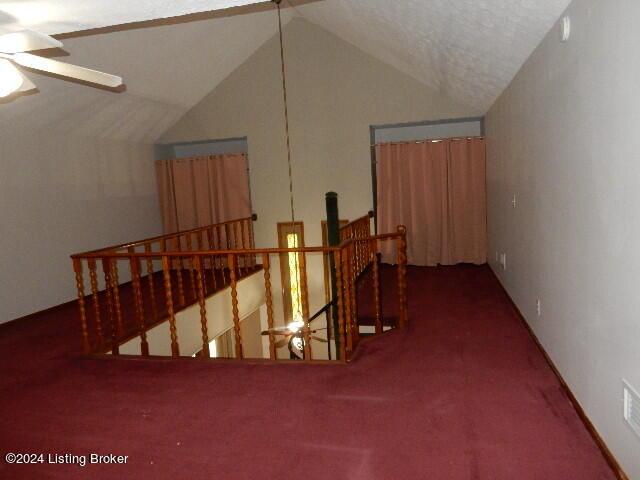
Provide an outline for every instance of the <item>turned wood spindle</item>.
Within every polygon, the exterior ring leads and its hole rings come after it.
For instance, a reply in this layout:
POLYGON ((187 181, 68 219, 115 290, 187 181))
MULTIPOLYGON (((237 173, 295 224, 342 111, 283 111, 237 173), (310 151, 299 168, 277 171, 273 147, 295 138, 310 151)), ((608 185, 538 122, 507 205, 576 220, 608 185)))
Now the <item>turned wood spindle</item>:
POLYGON ((352 325, 351 294, 352 278, 350 272, 351 257, 350 252, 350 248, 346 247, 344 251, 342 268, 343 268, 342 278, 344 282, 344 300, 345 320, 346 342, 346 349, 349 356, 353 350, 352 325))
MULTIPOLYGON (((197 246, 198 251, 204 251, 205 249, 203 239, 203 230, 201 229, 196 232, 196 236, 197 246)), ((206 257, 201 258, 201 265, 203 269, 203 282, 204 293, 207 294, 208 290, 206 278, 206 257)))
MULTIPOLYGON (((192 294, 192 298, 195 300, 197 297, 196 285, 193 258, 193 257, 189 255, 188 260, 189 275, 192 294)), ((192 237, 191 234, 186 234, 186 244, 188 253, 193 251, 192 237)))
POLYGON ((96 260, 92 258, 88 260, 88 264, 90 276, 90 282, 92 293, 92 299, 96 332, 98 339, 98 343, 101 347, 104 342, 102 327, 99 297, 98 280, 97 273, 96 260))
POLYGON ((170 257, 164 256, 162 258, 163 274, 164 281, 167 312, 169 320, 172 356, 177 358, 179 355, 179 347, 177 333, 176 322, 174 310, 171 280, 171 266, 169 258, 170 257))
POLYGON ((373 248, 370 249, 371 255, 372 269, 375 315, 375 329, 377 335, 383 333, 382 316, 382 310, 380 290, 380 277, 378 260, 377 255, 377 239, 372 241, 373 248))
MULTIPOLYGON (((209 255, 208 259, 212 278, 213 291, 216 292, 217 288, 216 268, 217 260, 216 256, 209 255)), ((213 251, 215 248, 214 230, 208 227, 207 232, 207 241, 210 251, 213 251)))
POLYGON ((274 327, 273 301, 270 268, 270 259, 268 253, 262 253, 262 262, 264 274, 265 286, 265 297, 267 312, 267 320, 269 331, 269 348, 271 360, 276 360, 277 356, 275 344, 275 337, 272 331, 274 327))
MULTIPOLYGON (((177 273, 178 295, 179 302, 181 306, 184 306, 186 302, 183 281, 183 271, 184 265, 182 256, 180 256, 178 262, 171 262, 173 263, 177 263, 177 269, 178 269, 177 273)), ((178 252, 182 252, 180 236, 175 237, 177 240, 176 244, 178 252)))
POLYGON ((123 332, 124 331, 122 310, 120 298, 119 285, 119 279, 117 259, 113 259, 111 263, 111 280, 113 292, 113 298, 114 302, 117 326, 116 333, 117 331, 117 339, 118 343, 122 338, 123 332))
POLYGON ((112 354, 117 355, 119 352, 119 348, 117 340, 117 328, 115 318, 115 310, 113 302, 113 298, 111 284, 111 270, 110 261, 106 258, 102 258, 102 267, 104 275, 105 285, 105 290, 107 302, 107 315, 110 327, 111 328, 112 354))
MULTIPOLYGON (((240 250, 241 248, 239 244, 239 238, 237 230, 239 226, 237 222, 233 222, 230 226, 232 232, 233 240, 233 250, 240 250)), ((237 271, 237 278, 241 278, 243 274, 242 273, 242 255, 237 255, 235 258, 236 262, 235 264, 237 271)))
MULTIPOLYGON (((351 300, 351 322, 352 336, 353 348, 359 340, 358 310, 357 303, 357 281, 356 262, 355 249, 352 256, 352 262, 350 262, 349 267, 351 270, 351 276, 352 282, 350 290, 351 300)), ((356 244, 352 244, 354 249, 356 244)))
POLYGON ((146 243, 144 246, 145 253, 148 255, 146 259, 147 273, 148 285, 150 296, 150 300, 152 313, 154 321, 158 320, 158 313, 155 294, 154 273, 153 257, 150 255, 152 251, 152 246, 150 243, 146 243))
POLYGON ((243 359, 243 351, 241 334, 239 312, 239 307, 237 291, 237 281, 235 267, 236 259, 234 254, 228 254, 228 258, 230 281, 234 329, 235 339, 235 349, 236 359, 243 359))
POLYGON ((231 250, 232 249, 231 244, 231 238, 229 229, 229 225, 227 222, 224 226, 225 237, 226 247, 227 250, 231 250))
MULTIPOLYGON (((248 221, 249 227, 249 234, 250 248, 255 251, 255 241, 253 223, 253 217, 248 221)), ((251 264, 252 268, 255 268, 257 263, 257 255, 252 253, 251 258, 251 264)))
POLYGON ((77 291, 79 312, 80 316, 82 336, 83 352, 88 355, 91 351, 88 332, 87 319, 85 307, 85 300, 82 260, 74 257, 73 262, 77 291))
POLYGON ((304 318, 308 319, 310 315, 309 308, 308 281, 307 280, 306 253, 298 253, 299 263, 299 271, 300 276, 299 283, 302 308, 302 313, 304 318))
MULTIPOLYGON (((130 257, 130 270, 131 274, 134 300, 134 305, 136 317, 139 329, 141 344, 141 353, 144 357, 149 355, 149 347, 147 339, 145 323, 140 276, 140 263, 138 257, 130 257)), ((134 253, 133 249, 130 249, 130 253, 134 253)))
MULTIPOLYGON (((246 245, 245 241, 246 237, 246 223, 245 219, 240 221, 241 237, 241 249, 245 250, 246 249, 246 245)), ((245 272, 245 274, 248 269, 248 256, 249 255, 245 254, 242 257, 242 261, 245 272)))
POLYGON ((399 309, 399 328, 404 329, 407 325, 408 308, 407 305, 407 283, 406 278, 407 256, 406 227, 401 225, 397 230, 400 237, 398 241, 397 248, 398 276, 398 287, 399 309))
POLYGON ((208 331, 208 323, 206 310, 206 306, 204 284, 205 278, 203 274, 201 257, 197 256, 194 259, 196 272, 198 291, 198 301, 200 309, 201 328, 202 338, 202 344, 203 348, 202 353, 205 358, 210 358, 209 340, 208 331))
POLYGON ((308 287, 307 282, 306 253, 298 253, 300 278, 299 281, 300 295, 302 306, 302 313, 304 321, 303 333, 304 345, 304 356, 306 361, 311 361, 312 357, 312 351, 310 329, 308 321, 310 315, 309 310, 308 287))
MULTIPOLYGON (((218 238, 218 246, 217 250, 222 250, 224 245, 226 245, 226 249, 229 250, 228 236, 225 236, 224 243, 222 237, 222 228, 220 225, 216 225, 216 230, 218 238)), ((227 284, 227 280, 226 271, 229 265, 225 265, 225 261, 224 257, 220 256, 220 263, 222 278, 222 287, 224 288, 227 284)), ((226 235, 228 230, 225 226, 224 230, 226 235)))
POLYGON ((340 350, 339 357, 342 361, 347 361, 346 352, 345 331, 343 291, 342 274, 343 263, 340 249, 334 252, 334 262, 336 273, 336 285, 337 299, 336 299, 338 315, 338 332, 334 332, 334 337, 338 342, 340 350))

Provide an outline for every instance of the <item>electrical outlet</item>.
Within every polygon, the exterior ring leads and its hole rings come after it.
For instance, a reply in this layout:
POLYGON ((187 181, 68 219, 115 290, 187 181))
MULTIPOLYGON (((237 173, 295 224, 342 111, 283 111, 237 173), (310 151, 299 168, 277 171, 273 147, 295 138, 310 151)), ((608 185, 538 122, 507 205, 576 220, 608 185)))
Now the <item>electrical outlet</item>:
POLYGON ((500 263, 502 267, 502 268, 505 272, 507 269, 507 257, 506 253, 502 253, 500 256, 500 263))
POLYGON ((512 200, 512 205, 514 209, 517 207, 517 196, 518 195, 514 194, 512 200))
POLYGON ((537 316, 540 317, 541 317, 541 312, 542 314, 541 307, 541 300, 539 299, 538 298, 536 304, 537 316))

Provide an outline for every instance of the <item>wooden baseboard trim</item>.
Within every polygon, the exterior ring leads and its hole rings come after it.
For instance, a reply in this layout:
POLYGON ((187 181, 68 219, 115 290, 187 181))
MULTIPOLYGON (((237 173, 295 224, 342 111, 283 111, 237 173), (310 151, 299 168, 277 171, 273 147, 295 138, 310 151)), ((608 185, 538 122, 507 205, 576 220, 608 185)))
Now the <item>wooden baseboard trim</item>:
POLYGON ((500 286, 513 309, 527 330, 541 352, 552 370, 558 379, 565 393, 569 399, 581 420, 599 448, 614 473, 619 480, 630 480, 611 451, 606 444, 587 415, 579 402, 573 393, 529 324, 511 297, 491 266, 489 267, 497 282, 500 286))

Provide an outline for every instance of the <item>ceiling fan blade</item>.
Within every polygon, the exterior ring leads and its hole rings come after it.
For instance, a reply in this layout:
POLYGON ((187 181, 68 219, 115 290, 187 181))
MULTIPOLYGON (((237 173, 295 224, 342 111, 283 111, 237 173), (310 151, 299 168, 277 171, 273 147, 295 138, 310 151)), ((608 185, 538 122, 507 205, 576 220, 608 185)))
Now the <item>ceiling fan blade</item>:
POLYGON ((24 82, 24 78, 16 66, 8 60, 4 58, 0 58, 0 77, 2 80, 0 83, 0 98, 4 98, 10 96, 21 88, 24 82))
POLYGON ((48 35, 38 32, 30 30, 21 31, 5 34, 0 36, 0 52, 11 54, 22 52, 54 48, 60 48, 64 45, 59 41, 48 35))
POLYGON ((276 348, 281 348, 285 346, 289 343, 289 338, 286 338, 274 344, 276 348))
POLYGON ((311 336, 311 339, 324 343, 328 343, 328 340, 320 337, 315 336, 311 336))
POLYGON ((79 80, 112 88, 116 88, 122 85, 122 78, 117 76, 81 67, 26 53, 17 53, 11 56, 11 59, 22 66, 79 80))
POLYGON ((281 335, 290 336, 296 332, 292 332, 288 327, 275 327, 261 332, 261 335, 266 336, 271 334, 281 336, 281 335))
POLYGON ((32 82, 31 83, 30 79, 23 74, 21 73, 22 79, 23 77, 23 82, 21 86, 16 92, 25 93, 33 90, 37 90, 37 86, 32 82))

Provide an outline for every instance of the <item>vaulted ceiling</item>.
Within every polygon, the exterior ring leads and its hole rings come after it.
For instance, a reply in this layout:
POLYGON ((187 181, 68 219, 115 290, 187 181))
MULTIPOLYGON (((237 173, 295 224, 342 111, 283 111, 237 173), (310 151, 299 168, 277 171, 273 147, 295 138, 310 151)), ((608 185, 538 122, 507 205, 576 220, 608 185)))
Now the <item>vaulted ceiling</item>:
POLYGON ((297 7, 296 11, 308 20, 321 26, 370 54, 419 80, 462 104, 478 108, 484 113, 508 85, 526 60, 569 4, 571 0, 403 0, 399 1, 379 0, 327 0, 297 7))
MULTIPOLYGON (((9 120, 3 113, 13 113, 28 117, 28 113, 46 105, 51 111, 44 122, 54 123, 69 118, 72 105, 56 105, 52 99, 72 95, 94 108, 102 104, 100 120, 94 119, 83 109, 88 124, 98 121, 96 128, 102 128, 114 118, 128 118, 140 130, 153 117, 155 127, 135 134, 150 140, 200 100, 276 33, 277 21, 271 4, 254 0, 138 0, 134 2, 115 2, 111 0, 0 0, 0 32, 29 28, 60 35, 70 55, 61 60, 122 75, 127 85, 127 93, 116 95, 61 81, 29 74, 42 90, 40 94, 22 98, 12 104, 0 105, 0 122, 9 120), (127 113, 133 105, 148 115, 127 113), (177 17, 164 22, 153 20, 177 17), (117 29, 108 27, 131 24, 117 29)), ((295 16, 301 16, 447 96, 477 113, 484 113, 504 89, 567 6, 568 0, 291 0, 285 0, 285 23, 295 16)))

